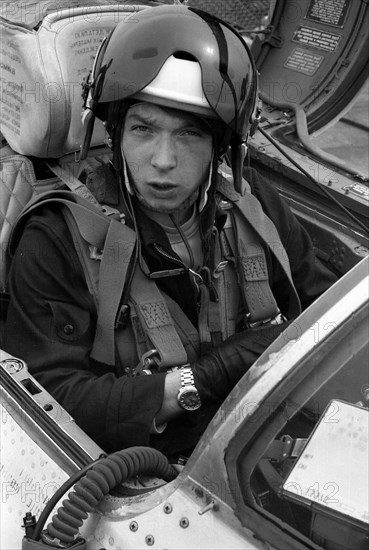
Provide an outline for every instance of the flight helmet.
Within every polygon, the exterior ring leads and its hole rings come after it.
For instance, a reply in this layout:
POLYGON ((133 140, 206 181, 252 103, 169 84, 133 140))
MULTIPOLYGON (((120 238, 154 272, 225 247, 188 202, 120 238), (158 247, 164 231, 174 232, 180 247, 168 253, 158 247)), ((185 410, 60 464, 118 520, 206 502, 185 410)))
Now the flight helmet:
POLYGON ((218 18, 194 7, 179 5, 164 5, 153 8, 147 8, 132 14, 118 25, 102 43, 96 56, 92 72, 85 86, 83 119, 86 129, 86 137, 82 152, 82 158, 88 149, 95 116, 106 123, 108 134, 113 135, 123 106, 131 101, 148 101, 160 105, 187 111, 202 117, 218 128, 216 146, 218 158, 225 154, 230 146, 235 189, 241 191, 242 169, 248 136, 255 131, 260 113, 258 101, 258 80, 254 62, 246 42, 230 25, 218 18))

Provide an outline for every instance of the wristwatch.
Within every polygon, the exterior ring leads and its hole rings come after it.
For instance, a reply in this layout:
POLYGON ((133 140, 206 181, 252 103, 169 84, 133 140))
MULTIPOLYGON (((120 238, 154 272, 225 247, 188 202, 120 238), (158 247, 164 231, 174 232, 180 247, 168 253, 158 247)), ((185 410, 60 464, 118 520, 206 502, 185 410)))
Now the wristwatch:
POLYGON ((177 399, 178 403, 184 410, 189 411, 195 411, 201 407, 201 400, 197 389, 194 384, 194 379, 191 367, 189 366, 184 366, 180 368, 181 372, 181 387, 177 395, 177 399))

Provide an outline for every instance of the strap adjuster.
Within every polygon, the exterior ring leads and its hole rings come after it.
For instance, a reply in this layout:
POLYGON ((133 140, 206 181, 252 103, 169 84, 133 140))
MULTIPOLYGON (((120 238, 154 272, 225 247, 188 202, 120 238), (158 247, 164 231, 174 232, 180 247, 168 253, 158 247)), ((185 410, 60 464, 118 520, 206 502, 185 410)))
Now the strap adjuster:
POLYGON ((255 328, 261 326, 263 326, 269 324, 274 325, 278 325, 282 324, 287 321, 287 318, 280 312, 278 312, 275 316, 267 319, 254 322, 250 322, 249 320, 251 316, 249 312, 245 317, 245 328, 249 329, 250 328, 255 328))
POLYGON ((158 367, 157 359, 159 359, 159 352, 155 349, 151 349, 142 354, 141 360, 133 370, 132 373, 133 376, 144 375, 152 374, 152 369, 156 370, 158 367))

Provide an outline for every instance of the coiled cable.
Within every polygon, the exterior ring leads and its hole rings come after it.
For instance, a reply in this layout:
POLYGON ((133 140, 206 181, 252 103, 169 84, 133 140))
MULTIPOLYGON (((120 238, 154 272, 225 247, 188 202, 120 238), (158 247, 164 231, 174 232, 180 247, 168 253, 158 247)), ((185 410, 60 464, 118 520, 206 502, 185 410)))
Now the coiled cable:
MULTIPOLYGON (((78 532, 89 512, 93 512, 97 506, 110 491, 123 482, 140 474, 151 475, 162 479, 167 482, 174 480, 179 473, 169 464, 167 458, 161 452, 149 447, 133 447, 109 455, 91 464, 91 466, 75 484, 73 490, 64 501, 41 536, 42 540, 49 545, 64 548, 70 547, 76 540, 78 532)), ((47 517, 43 512, 44 522, 38 521, 32 536, 32 540, 38 540, 47 517)), ((59 496, 66 484, 64 492, 70 488, 70 479, 58 491, 59 496)))

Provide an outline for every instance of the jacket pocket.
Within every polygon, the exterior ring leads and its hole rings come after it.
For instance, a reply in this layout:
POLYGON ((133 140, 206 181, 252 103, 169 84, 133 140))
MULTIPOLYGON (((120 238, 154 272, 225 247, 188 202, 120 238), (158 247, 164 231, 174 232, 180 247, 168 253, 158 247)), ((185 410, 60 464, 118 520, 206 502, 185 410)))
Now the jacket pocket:
POLYGON ((90 325, 90 313, 87 311, 73 304, 60 302, 48 302, 52 315, 50 327, 50 339, 54 341, 69 343, 75 343, 80 341, 82 337, 89 333, 90 325))

